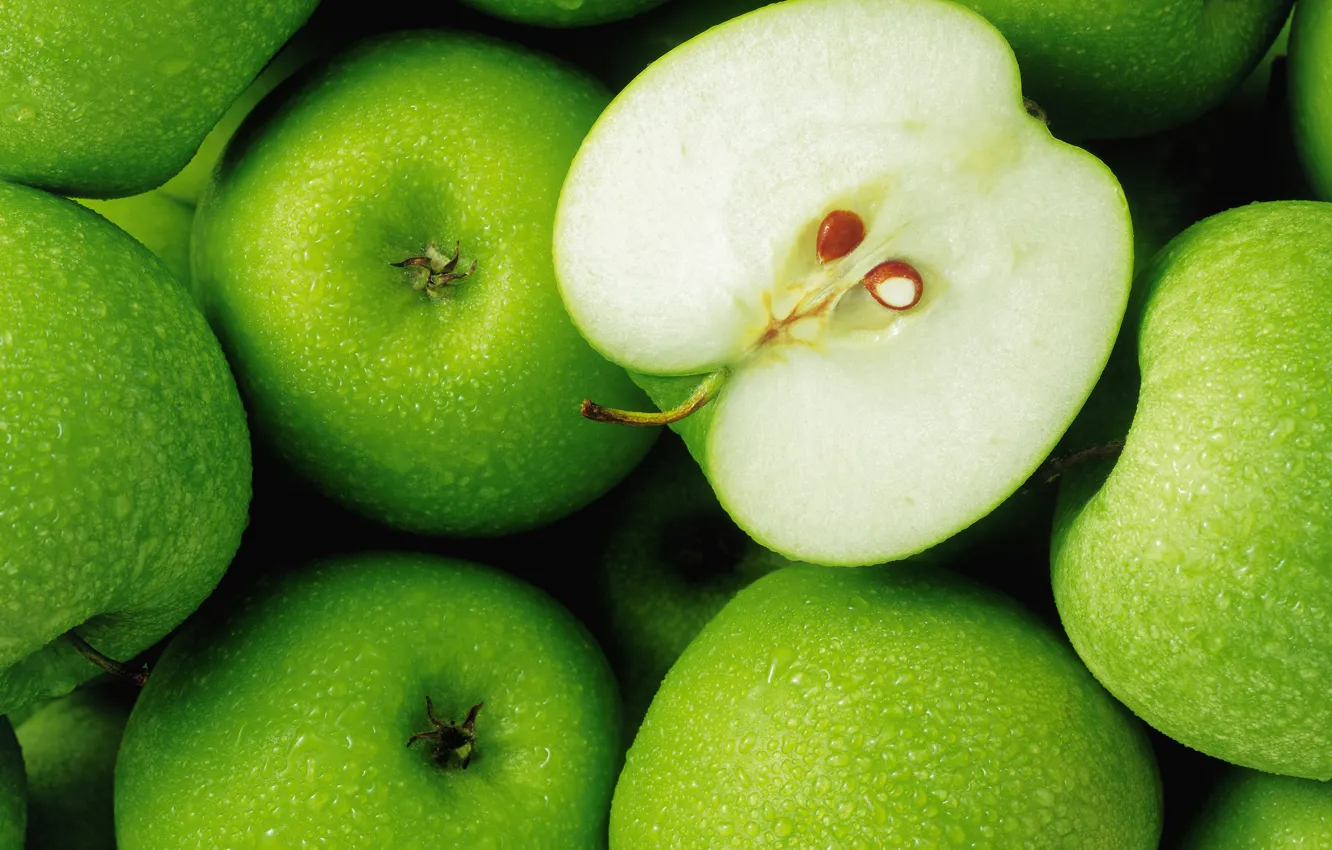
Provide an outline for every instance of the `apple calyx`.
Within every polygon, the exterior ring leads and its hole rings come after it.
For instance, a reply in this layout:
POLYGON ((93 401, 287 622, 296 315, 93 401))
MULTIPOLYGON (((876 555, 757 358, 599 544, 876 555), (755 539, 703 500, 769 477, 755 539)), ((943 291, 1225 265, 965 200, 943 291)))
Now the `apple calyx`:
POLYGON ((86 659, 103 670, 117 677, 128 681, 139 687, 144 687, 148 678, 148 669, 146 665, 136 672, 126 665, 112 659, 92 647, 73 630, 64 633, 66 638, 76 651, 86 659))
POLYGON ((715 398, 720 391, 729 373, 727 369, 723 368, 706 376, 689 396, 678 406, 669 410, 651 413, 628 411, 601 406, 585 398, 579 411, 584 418, 594 421, 641 427, 664 426, 682 420, 696 412, 715 398))
POLYGON ((435 712, 431 698, 426 696, 427 717, 432 727, 429 731, 413 734, 406 743, 408 748, 419 741, 428 741, 432 745, 430 755, 436 766, 447 770, 455 760, 466 770, 475 754, 476 740, 475 725, 478 712, 485 702, 479 702, 471 707, 464 721, 460 724, 440 720, 435 712))
POLYGON ((476 271, 478 261, 474 260, 466 271, 457 271, 460 254, 460 242, 456 242, 451 256, 446 256, 435 243, 427 243, 423 256, 412 257, 398 263, 390 263, 392 267, 412 269, 420 268, 425 270, 425 274, 416 273, 412 284, 414 289, 425 292, 433 298, 442 298, 447 291, 446 287, 456 285, 476 271))

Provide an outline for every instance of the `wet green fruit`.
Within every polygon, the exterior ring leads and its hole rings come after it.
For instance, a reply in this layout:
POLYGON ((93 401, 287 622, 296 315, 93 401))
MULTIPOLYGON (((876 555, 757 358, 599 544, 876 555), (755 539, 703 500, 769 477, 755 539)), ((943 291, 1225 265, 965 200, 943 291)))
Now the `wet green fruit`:
POLYGON ((132 701, 119 689, 128 687, 119 683, 88 684, 40 709, 16 729, 28 779, 28 822, 26 850, 115 850, 112 789, 116 756, 132 701))
POLYGON ((743 590, 703 629, 668 674, 628 754, 611 809, 611 847, 615 850, 716 847, 1051 847, 1105 850, 1152 850, 1162 828, 1160 789, 1152 753, 1136 722, 1099 687, 1058 635, 1008 599, 936 568, 900 565, 851 571, 794 566, 769 574, 743 590))
POLYGON ((609 668, 595 643, 577 621, 549 597, 503 573, 471 564, 423 556, 377 554, 333 561, 282 578, 256 591, 213 628, 202 622, 172 642, 153 671, 126 728, 116 772, 115 805, 119 850, 151 850, 199 846, 243 848, 338 846, 348 848, 524 848, 542 850, 595 847, 604 839, 606 813, 619 757, 618 700, 609 668))
POLYGON ((1235 768, 1224 778, 1185 846, 1186 850, 1321 850, 1332 846, 1332 784, 1235 768))
POLYGON ((4 460, 0 469, 0 714, 66 691, 98 672, 62 635, 74 628, 89 644, 114 659, 129 659, 165 636, 210 593, 234 555, 247 520, 250 491, 250 446, 244 410, 220 348, 184 287, 155 256, 126 233, 73 202, 35 190, 0 183, 0 423, 4 460))
POLYGON ((1205 219, 1175 238, 1144 273, 1136 352, 1141 379, 1135 414, 1119 461, 1082 466, 1065 475, 1053 543, 1053 588, 1063 623, 1080 655, 1101 682, 1142 719, 1174 739, 1217 758, 1270 772, 1325 779, 1332 776, 1332 705, 1325 686, 1332 674, 1332 453, 1332 204, 1290 202, 1249 205, 1205 219))
POLYGON ((455 34, 419 32, 387 36, 363 44, 320 69, 269 122, 229 149, 216 182, 199 207, 192 249, 196 286, 234 364, 259 434, 331 496, 389 525, 424 533, 489 536, 539 526, 587 504, 629 472, 656 436, 648 429, 610 431, 577 415, 584 394, 604 392, 628 404, 647 403, 622 369, 607 362, 581 339, 560 303, 551 257, 551 233, 557 197, 569 163, 607 98, 594 81, 548 58, 491 40, 455 34))
POLYGON ((207 3, 184 0, 17 0, 0 5, 0 56, 4 56, 4 73, 0 75, 0 178, 80 197, 119 197, 141 193, 161 185, 184 166, 223 113, 316 6, 318 0, 231 0, 207 3))

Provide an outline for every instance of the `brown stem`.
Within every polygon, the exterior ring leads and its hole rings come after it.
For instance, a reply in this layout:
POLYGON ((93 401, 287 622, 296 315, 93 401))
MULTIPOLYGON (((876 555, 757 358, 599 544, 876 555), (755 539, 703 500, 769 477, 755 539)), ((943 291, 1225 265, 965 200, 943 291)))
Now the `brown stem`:
POLYGON ((678 406, 669 410, 648 413, 623 410, 601 406, 589 400, 583 400, 580 411, 582 416, 593 421, 641 427, 668 425, 686 418, 699 410, 715 398, 725 380, 728 370, 722 369, 707 376, 690 395, 678 406))
POLYGON ((103 670, 116 676, 127 680, 139 687, 144 687, 148 677, 148 671, 146 666, 137 672, 132 670, 127 666, 110 658, 92 647, 74 631, 70 630, 64 635, 79 654, 92 663, 103 670))
POLYGON ((1027 490, 1036 486, 1053 483, 1066 472, 1078 466, 1092 461, 1118 458, 1126 445, 1122 439, 1092 446, 1069 453, 1056 458, 1050 458, 1034 473, 1022 489, 1027 490))

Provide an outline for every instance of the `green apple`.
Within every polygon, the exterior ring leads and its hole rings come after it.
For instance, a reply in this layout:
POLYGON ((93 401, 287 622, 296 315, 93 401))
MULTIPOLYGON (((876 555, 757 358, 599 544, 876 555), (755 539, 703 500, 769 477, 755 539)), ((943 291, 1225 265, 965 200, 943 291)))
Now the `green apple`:
POLYGON ((1332 784, 1262 773, 1240 768, 1232 768, 1215 791, 1207 809, 1198 822, 1185 846, 1186 850, 1315 850, 1332 847, 1332 784))
POLYGON ((225 112, 199 146, 195 154, 181 171, 159 188, 161 193, 191 206, 197 205, 213 172, 221 158, 227 144, 249 114, 272 90, 323 52, 325 40, 303 29, 291 39, 225 112))
POLYGON ((133 195, 161 185, 184 166, 225 111, 316 6, 318 0, 233 0, 221 3, 201 3, 190 0, 19 0, 0 6, 0 56, 6 57, 0 76, 0 179, 40 186, 62 194, 100 198, 133 195))
MULTIPOLYGON (((1101 138, 1145 135, 1180 125, 1219 104, 1260 61, 1288 14, 1292 0, 1254 0, 1245 3, 1153 5, 1129 0, 1100 0, 1090 3, 1073 0, 962 0, 962 4, 984 15, 1003 33, 1017 57, 1027 93, 1044 109, 1054 133, 1062 138, 1101 138)), ((622 85, 660 56, 708 28, 769 4, 773 0, 678 0, 615 27, 604 48, 591 56, 591 65, 614 85, 622 85)))
POLYGON ((93 210, 134 237, 160 259, 182 283, 187 285, 191 279, 190 264, 190 238, 194 212, 193 208, 170 197, 160 191, 156 190, 130 197, 107 200, 76 199, 81 204, 93 210))
POLYGON ((550 235, 560 186, 577 146, 606 102, 593 81, 544 57, 480 37, 426 32, 391 35, 360 45, 308 79, 271 121, 228 155, 196 218, 193 260, 196 281, 249 401, 256 430, 326 492, 372 517, 417 532, 479 535, 505 533, 550 522, 590 502, 627 473, 651 444, 649 431, 613 433, 578 418, 580 393, 603 392, 632 405, 645 400, 621 369, 603 360, 580 338, 561 306, 552 268, 550 235))
POLYGON ((1325 343, 1332 330, 1332 205, 1309 202, 1253 204, 1205 219, 1171 242, 1145 273, 1136 347, 1142 385, 1121 458, 1074 469, 1064 477, 1052 553, 1055 597, 1063 623, 1078 652, 1101 682, 1140 717, 1170 737, 1216 758, 1271 772, 1332 779, 1332 706, 1324 684, 1332 678, 1332 518, 1325 492, 1332 477, 1332 355, 1325 343))
POLYGON ((461 0, 466 4, 484 12, 509 20, 523 23, 558 27, 581 26, 630 17, 659 4, 664 0, 461 0))
POLYGON ((1152 752, 1136 722, 1100 688, 1057 634, 1005 597, 934 567, 903 565, 854 571, 794 566, 772 573, 742 590, 703 630, 668 674, 631 748, 614 794, 610 847, 640 850, 662 847, 1084 847, 1102 850, 1155 850, 1162 825, 1161 793, 1152 752))
POLYGON ((137 241, 87 208, 38 190, 0 183, 0 290, 0 441, 5 451, 0 479, 0 714, 64 692, 98 672, 63 634, 72 633, 110 658, 129 659, 166 635, 210 593, 233 556, 246 523, 250 489, 250 450, 244 410, 221 350, 186 291, 165 266, 137 241))
POLYGON ((660 440, 652 455, 615 494, 616 511, 594 571, 597 608, 594 627, 618 679, 625 702, 625 731, 630 740, 666 673, 692 639, 742 586, 791 562, 751 541, 724 513, 697 465, 693 463, 677 438, 660 440))
POLYGON ((112 791, 114 767, 122 733, 130 713, 132 699, 127 699, 122 682, 91 683, 45 706, 16 728, 28 782, 28 821, 26 850, 115 850, 112 791))
POLYGON ((27 813, 26 802, 26 781, 21 753, 11 725, 6 717, 0 716, 0 850, 21 850, 24 846, 27 813))
POLYGON ((1332 59, 1332 3, 1327 0, 1301 0, 1293 20, 1289 46, 1289 82, 1294 137, 1308 175, 1323 199, 1332 201, 1332 59))
POLYGON ((204 846, 242 848, 337 846, 349 848, 592 848, 602 842, 618 757, 618 698, 607 662, 583 627, 550 597, 502 573, 476 565, 425 556, 378 554, 339 559, 290 575, 253 593, 215 625, 200 623, 173 640, 152 672, 126 727, 116 771, 115 806, 119 850, 204 846))
POLYGON ((656 62, 615 100, 583 143, 563 191, 555 231, 556 269, 567 308, 595 348, 637 374, 663 415, 625 414, 586 389, 585 415, 609 421, 675 424, 732 518, 761 544, 794 560, 859 566, 907 557, 976 522, 1017 489, 1048 454, 1087 396, 1106 361, 1122 316, 1131 274, 1131 231, 1123 193, 1110 171, 1090 154, 1056 140, 1024 107, 1013 55, 998 32, 975 13, 943 0, 790 0, 717 27, 656 62))

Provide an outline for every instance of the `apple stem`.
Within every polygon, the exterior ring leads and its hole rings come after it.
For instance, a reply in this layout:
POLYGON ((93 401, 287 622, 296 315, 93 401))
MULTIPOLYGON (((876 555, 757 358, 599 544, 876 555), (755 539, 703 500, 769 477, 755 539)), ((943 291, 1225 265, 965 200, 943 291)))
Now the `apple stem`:
POLYGON ((146 683, 148 676, 148 671, 146 665, 140 670, 136 672, 125 665, 110 658, 92 647, 74 631, 70 630, 64 634, 76 651, 89 661, 101 669, 118 677, 129 681, 139 687, 143 687, 146 683))
POLYGON ((1091 461, 1118 458, 1124 449, 1125 443, 1122 439, 1081 449, 1055 458, 1047 459, 1029 479, 1023 490, 1040 485, 1053 483, 1071 469, 1091 461))
POLYGON ((432 728, 428 731, 414 734, 407 741, 407 748, 419 741, 427 741, 433 744, 430 756, 437 766, 446 769, 454 758, 458 760, 462 769, 467 769, 475 753, 476 738, 475 727, 477 716, 485 702, 477 703, 471 707, 464 721, 460 724, 442 721, 436 714, 430 697, 426 696, 427 716, 432 728))
POLYGON ((668 425, 683 420, 705 406, 717 396, 728 374, 728 370, 723 368, 706 376, 691 394, 678 407, 653 413, 636 412, 604 407, 589 400, 583 400, 581 407, 581 416, 593 421, 643 427, 668 425))

